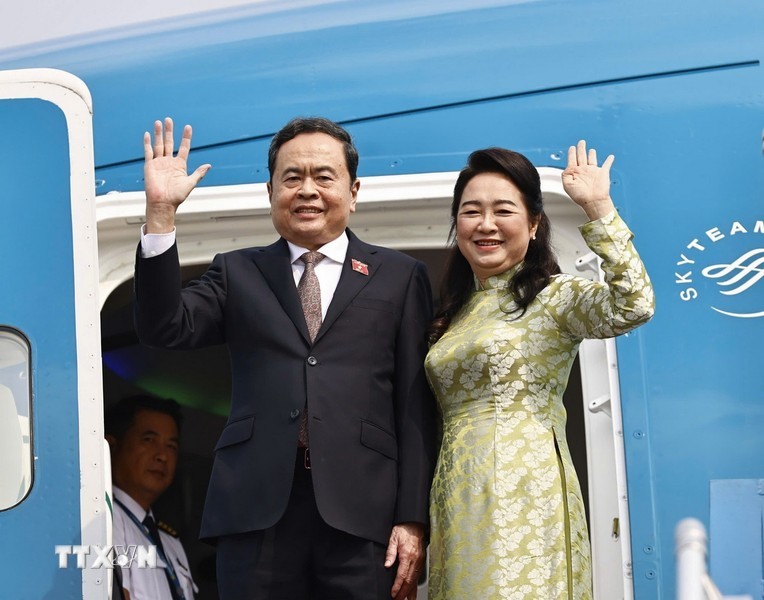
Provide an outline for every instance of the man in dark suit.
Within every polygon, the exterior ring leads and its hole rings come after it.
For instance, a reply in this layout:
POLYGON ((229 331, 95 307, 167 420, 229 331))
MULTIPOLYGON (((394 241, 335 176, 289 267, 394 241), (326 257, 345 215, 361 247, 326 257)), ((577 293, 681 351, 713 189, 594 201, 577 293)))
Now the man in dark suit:
POLYGON ((201 537, 218 543, 218 585, 222 599, 351 599, 415 598, 418 575, 424 562, 429 488, 433 471, 435 407, 422 369, 432 305, 425 265, 401 253, 361 242, 347 227, 350 213, 354 212, 360 183, 356 176, 358 155, 346 130, 325 118, 294 119, 274 136, 269 152, 269 194, 273 224, 282 238, 268 247, 244 249, 216 256, 206 274, 182 290, 174 230, 174 213, 211 166, 206 164, 186 175, 192 128, 185 126, 179 152, 174 157, 172 121, 155 122, 153 142, 145 133, 146 222, 136 263, 136 326, 141 341, 154 346, 183 349, 226 343, 232 362, 232 399, 230 417, 218 443, 203 516, 201 537))

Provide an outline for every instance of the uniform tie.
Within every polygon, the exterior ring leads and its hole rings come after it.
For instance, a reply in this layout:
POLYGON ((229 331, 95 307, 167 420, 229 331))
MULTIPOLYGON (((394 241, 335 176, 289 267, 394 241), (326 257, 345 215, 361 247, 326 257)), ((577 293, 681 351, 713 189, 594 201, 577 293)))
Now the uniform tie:
MULTIPOLYGON (((312 251, 303 254, 299 259, 304 263, 305 267, 298 284, 298 293, 302 306, 311 342, 313 342, 320 328, 322 321, 321 297, 319 281, 315 273, 315 265, 324 259, 324 255, 318 252, 312 251)), ((306 403, 299 426, 298 441, 299 446, 308 447, 308 425, 307 418, 308 412, 306 403)))
POLYGON ((171 565, 163 547, 157 525, 152 517, 148 513, 142 522, 148 531, 150 539, 156 547, 162 558, 169 568, 165 568, 165 573, 173 600, 183 600, 184 596, 178 580, 171 565))

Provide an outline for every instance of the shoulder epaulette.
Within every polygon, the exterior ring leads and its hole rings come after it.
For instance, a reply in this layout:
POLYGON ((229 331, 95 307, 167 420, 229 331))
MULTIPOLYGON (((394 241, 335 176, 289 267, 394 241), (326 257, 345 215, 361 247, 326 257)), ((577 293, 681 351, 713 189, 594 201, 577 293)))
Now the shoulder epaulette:
POLYGON ((159 529, 172 536, 177 538, 179 533, 167 524, 162 521, 156 523, 158 528, 159 529))

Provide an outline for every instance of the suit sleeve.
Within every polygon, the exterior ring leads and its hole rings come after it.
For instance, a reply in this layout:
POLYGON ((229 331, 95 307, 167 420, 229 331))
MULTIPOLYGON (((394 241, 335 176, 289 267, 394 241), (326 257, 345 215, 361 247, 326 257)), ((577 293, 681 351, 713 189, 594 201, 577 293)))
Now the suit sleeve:
POLYGON ((395 393, 396 426, 398 434, 399 458, 399 484, 395 523, 414 522, 428 524, 429 492, 433 474, 436 453, 435 442, 435 403, 425 375, 424 361, 427 350, 427 332, 432 316, 432 294, 426 267, 419 261, 413 270, 408 286, 396 344, 395 393))
POLYGON ((223 311, 226 295, 226 269, 223 255, 216 256, 207 272, 199 279, 192 282, 183 290, 177 248, 174 244, 170 249, 158 256, 142 259, 139 246, 137 250, 134 289, 134 316, 136 332, 140 341, 149 346, 176 349, 186 349, 224 343, 223 311))

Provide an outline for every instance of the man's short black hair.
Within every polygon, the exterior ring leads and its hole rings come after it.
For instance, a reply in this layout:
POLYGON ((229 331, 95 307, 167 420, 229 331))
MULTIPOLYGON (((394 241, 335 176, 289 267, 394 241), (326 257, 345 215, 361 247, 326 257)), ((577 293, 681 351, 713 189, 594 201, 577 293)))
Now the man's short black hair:
POLYGON ((179 432, 181 427, 182 417, 180 406, 175 400, 144 394, 138 394, 120 400, 105 410, 105 434, 112 436, 119 441, 133 424, 137 413, 142 410, 149 410, 165 414, 173 418, 179 432))
POLYGON ((351 186, 355 181, 357 177, 357 169, 359 160, 358 153, 349 132, 337 123, 322 117, 298 117, 291 120, 275 134, 271 141, 268 154, 268 167, 271 181, 273 176, 278 153, 282 145, 301 134, 312 133, 324 133, 336 139, 342 143, 347 167, 350 177, 351 186))

